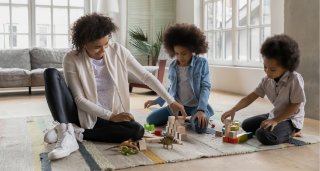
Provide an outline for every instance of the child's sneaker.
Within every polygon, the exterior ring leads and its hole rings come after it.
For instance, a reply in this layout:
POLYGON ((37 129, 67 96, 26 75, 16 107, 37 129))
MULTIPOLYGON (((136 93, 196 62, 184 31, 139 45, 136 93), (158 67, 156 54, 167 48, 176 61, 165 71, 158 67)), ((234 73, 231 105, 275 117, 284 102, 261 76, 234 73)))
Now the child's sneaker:
POLYGON ((61 123, 60 125, 56 126, 57 134, 58 139, 57 142, 55 149, 51 151, 48 155, 48 159, 53 160, 59 159, 70 155, 73 152, 79 149, 79 146, 75 137, 73 125, 69 123, 70 124, 61 123))

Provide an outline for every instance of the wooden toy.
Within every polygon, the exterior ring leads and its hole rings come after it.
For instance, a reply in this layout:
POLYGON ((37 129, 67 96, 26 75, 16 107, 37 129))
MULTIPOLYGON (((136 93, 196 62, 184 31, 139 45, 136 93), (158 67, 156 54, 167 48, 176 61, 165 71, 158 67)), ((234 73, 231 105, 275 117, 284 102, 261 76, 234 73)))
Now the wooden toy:
MULTIPOLYGON (((235 144, 240 143, 242 143, 246 141, 251 138, 252 138, 253 134, 250 132, 238 133, 240 129, 240 122, 236 121, 231 122, 231 121, 226 119, 224 122, 225 125, 224 126, 222 129, 223 138, 223 142, 235 144)), ((218 137, 220 133, 217 130, 216 133, 216 137, 218 137)))

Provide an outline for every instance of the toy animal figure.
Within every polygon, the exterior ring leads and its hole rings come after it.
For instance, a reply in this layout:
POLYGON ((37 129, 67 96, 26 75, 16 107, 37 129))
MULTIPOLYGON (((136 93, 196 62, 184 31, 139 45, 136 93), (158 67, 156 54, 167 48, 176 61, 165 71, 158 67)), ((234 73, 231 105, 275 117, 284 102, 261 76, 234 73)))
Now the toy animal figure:
POLYGON ((173 148, 173 144, 176 143, 177 145, 178 141, 178 140, 175 139, 172 135, 168 134, 160 140, 160 143, 163 144, 163 148, 164 148, 168 149, 169 147, 170 145, 172 150, 173 148))
POLYGON ((124 155, 128 155, 137 154, 139 151, 139 149, 136 142, 134 142, 130 139, 126 141, 125 141, 118 145, 113 146, 106 149, 104 150, 106 150, 119 147, 119 152, 124 155))

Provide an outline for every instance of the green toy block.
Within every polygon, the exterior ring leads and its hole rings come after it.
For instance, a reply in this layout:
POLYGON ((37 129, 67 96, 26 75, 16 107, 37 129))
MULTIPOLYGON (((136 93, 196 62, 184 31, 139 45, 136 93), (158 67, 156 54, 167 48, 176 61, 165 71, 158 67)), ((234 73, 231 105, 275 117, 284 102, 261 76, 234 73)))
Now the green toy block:
POLYGON ((241 133, 243 134, 238 134, 237 138, 240 144, 241 143, 242 143, 248 140, 249 138, 248 137, 248 133, 241 133))
POLYGON ((146 124, 148 123, 144 124, 144 129, 148 131, 154 131, 155 129, 155 125, 153 124, 146 124))

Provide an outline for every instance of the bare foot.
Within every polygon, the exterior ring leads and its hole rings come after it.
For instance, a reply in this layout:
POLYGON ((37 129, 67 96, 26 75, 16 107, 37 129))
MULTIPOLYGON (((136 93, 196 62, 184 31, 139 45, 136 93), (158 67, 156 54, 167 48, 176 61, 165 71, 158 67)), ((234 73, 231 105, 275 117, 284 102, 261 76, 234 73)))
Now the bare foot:
POLYGON ((302 137, 302 132, 300 131, 296 132, 294 132, 292 133, 292 137, 302 137))

